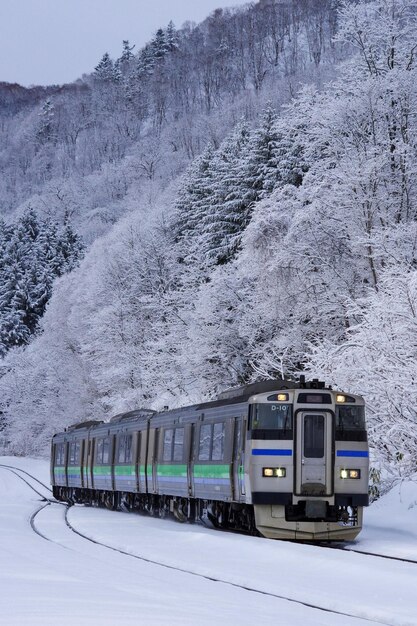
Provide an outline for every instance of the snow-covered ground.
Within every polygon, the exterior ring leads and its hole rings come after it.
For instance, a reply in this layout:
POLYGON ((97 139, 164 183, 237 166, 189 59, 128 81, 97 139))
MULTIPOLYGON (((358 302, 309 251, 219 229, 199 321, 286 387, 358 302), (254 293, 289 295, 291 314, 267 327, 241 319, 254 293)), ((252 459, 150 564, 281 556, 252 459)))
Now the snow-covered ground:
MULTIPOLYGON (((39 497, 13 473, 0 467, 0 625, 114 625, 124 622, 142 625, 208 625, 224 623, 231 625, 330 626, 365 625, 371 622, 396 626, 417 625, 417 565, 313 546, 287 543, 208 530, 198 525, 182 525, 174 521, 76 506, 69 511, 69 522, 74 528, 96 540, 142 558, 133 558, 90 542, 72 532, 65 523, 65 506, 49 505, 35 517, 35 526, 50 542, 36 534, 30 524, 31 515, 43 505, 39 497), (246 590, 242 587, 254 589, 261 593, 246 590)), ((365 529, 351 548, 417 559, 417 483, 405 482, 366 511, 365 529)), ((49 468, 45 461, 0 457, 0 463, 21 467, 49 484, 49 468)))

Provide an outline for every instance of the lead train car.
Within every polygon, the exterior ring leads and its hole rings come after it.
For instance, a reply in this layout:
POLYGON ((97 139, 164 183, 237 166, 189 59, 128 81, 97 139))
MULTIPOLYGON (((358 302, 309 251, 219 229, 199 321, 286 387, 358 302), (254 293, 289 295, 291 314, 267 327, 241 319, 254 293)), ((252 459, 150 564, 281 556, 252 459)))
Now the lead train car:
POLYGON ((368 451, 363 398, 331 390, 317 380, 307 383, 301 379, 300 383, 285 381, 268 381, 250 385, 224 393, 216 401, 158 413, 145 410, 135 411, 117 416, 109 422, 86 422, 72 426, 52 438, 51 477, 54 496, 61 501, 96 504, 114 508, 145 511, 162 517, 171 513, 180 521, 201 520, 216 527, 231 528, 279 539, 314 540, 353 540, 361 529, 363 507, 368 505, 368 451))

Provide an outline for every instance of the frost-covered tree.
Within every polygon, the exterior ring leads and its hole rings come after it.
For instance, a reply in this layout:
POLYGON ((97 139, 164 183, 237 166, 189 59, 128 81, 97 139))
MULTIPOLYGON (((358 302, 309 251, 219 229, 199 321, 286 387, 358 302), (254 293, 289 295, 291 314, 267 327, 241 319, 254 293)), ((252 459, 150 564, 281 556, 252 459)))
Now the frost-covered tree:
POLYGON ((50 99, 47 99, 42 106, 39 116, 39 123, 36 132, 36 137, 39 143, 43 144, 56 141, 57 137, 56 132, 57 132, 55 120, 55 107, 53 103, 50 99))
POLYGON ((179 250, 182 257, 192 262, 195 257, 195 247, 191 243, 199 238, 202 226, 202 222, 213 194, 214 180, 214 168, 213 164, 214 154, 214 148, 209 144, 201 156, 196 159, 180 181, 180 186, 175 200, 173 229, 179 246, 179 250))
POLYGON ((98 81, 105 83, 118 83, 121 78, 121 73, 119 67, 114 63, 109 54, 106 51, 100 61, 95 68, 94 73, 94 78, 98 81))
POLYGON ((3 356, 10 348, 26 344, 37 329, 51 295, 54 279, 75 267, 83 255, 83 245, 69 223, 60 228, 49 219, 40 220, 32 209, 28 209, 15 226, 3 227, 1 251, 0 312, 0 352, 3 356))
POLYGON ((399 472, 405 475, 416 472, 417 422, 415 410, 417 399, 417 348, 415 339, 417 330, 417 273, 410 266, 400 264, 394 269, 385 271, 381 277, 378 291, 373 291, 370 297, 354 304, 352 313, 359 321, 349 329, 346 340, 338 345, 330 339, 320 344, 313 344, 309 369, 313 374, 323 377, 331 383, 365 395, 368 406, 368 424, 372 444, 374 448, 374 463, 382 464, 386 471, 395 475, 399 472))
POLYGON ((122 75, 126 75, 130 69, 133 63, 135 57, 132 51, 134 50, 135 46, 130 46, 129 40, 123 40, 123 48, 121 56, 117 59, 115 63, 115 67, 116 71, 119 71, 122 75))

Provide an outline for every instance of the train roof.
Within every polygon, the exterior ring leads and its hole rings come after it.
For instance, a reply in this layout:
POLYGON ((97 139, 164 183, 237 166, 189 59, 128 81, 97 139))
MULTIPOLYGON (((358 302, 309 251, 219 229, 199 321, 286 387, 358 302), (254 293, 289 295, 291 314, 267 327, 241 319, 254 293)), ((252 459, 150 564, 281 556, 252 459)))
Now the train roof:
POLYGON ((102 426, 107 427, 120 423, 135 421, 146 421, 153 418, 158 418, 175 414, 181 412, 193 413, 222 406, 240 404, 248 401, 251 396, 272 391, 288 389, 333 389, 329 386, 326 387, 324 382, 317 379, 306 381, 304 376, 300 376, 299 381, 287 379, 274 379, 256 382, 227 390, 219 394, 215 400, 209 401, 187 406, 158 412, 147 408, 142 408, 127 412, 118 414, 105 423, 103 420, 91 420, 71 425, 64 431, 68 433, 86 428, 102 426))

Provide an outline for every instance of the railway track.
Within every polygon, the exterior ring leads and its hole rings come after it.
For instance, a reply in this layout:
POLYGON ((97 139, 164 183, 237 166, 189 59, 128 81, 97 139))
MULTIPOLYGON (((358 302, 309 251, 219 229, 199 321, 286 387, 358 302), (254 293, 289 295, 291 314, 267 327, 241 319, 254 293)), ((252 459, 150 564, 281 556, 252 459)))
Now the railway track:
POLYGON ((402 562, 417 565, 417 560, 410 559, 402 557, 397 557, 389 555, 385 555, 378 553, 374 553, 372 552, 359 550, 344 546, 330 545, 322 545, 319 547, 322 547, 335 550, 339 550, 343 552, 350 552, 362 555, 378 558, 389 560, 402 562))
POLYGON ((350 613, 327 608, 319 605, 303 601, 299 599, 284 595, 273 593, 252 587, 232 582, 219 577, 203 574, 190 569, 174 566, 158 560, 134 554, 94 539, 76 529, 69 521, 68 516, 71 506, 68 506, 65 513, 65 521, 70 530, 82 538, 102 547, 140 561, 161 567, 207 580, 213 582, 223 584, 249 592, 278 599, 330 614, 338 615, 377 624, 388 626, 392 626, 392 622, 382 621, 364 617, 350 613))
MULTIPOLYGON (((65 505, 64 521, 67 527, 74 534, 91 543, 109 550, 139 561, 206 580, 211 582, 230 586, 248 592, 270 597, 329 614, 337 615, 369 623, 379 624, 383 626, 393 626, 393 622, 380 620, 330 608, 282 594, 273 593, 254 587, 241 584, 215 576, 207 575, 191 569, 171 565, 162 561, 131 553, 88 536, 73 526, 69 519, 69 513, 73 505, 69 505, 47 497, 29 482, 31 480, 51 492, 50 488, 28 472, 17 467, 0 464, 0 468, 7 470, 15 475, 40 497, 43 503, 30 517, 30 525, 33 531, 44 540, 55 543, 61 547, 68 548, 60 543, 49 538, 37 528, 35 519, 44 509, 53 504, 65 505)), ((345 552, 352 552, 366 556, 391 560, 414 564, 417 564, 415 560, 372 553, 339 546, 321 545, 320 547, 339 550, 345 552)))

